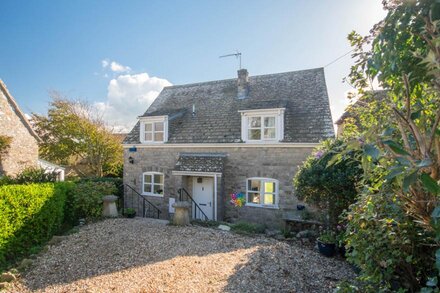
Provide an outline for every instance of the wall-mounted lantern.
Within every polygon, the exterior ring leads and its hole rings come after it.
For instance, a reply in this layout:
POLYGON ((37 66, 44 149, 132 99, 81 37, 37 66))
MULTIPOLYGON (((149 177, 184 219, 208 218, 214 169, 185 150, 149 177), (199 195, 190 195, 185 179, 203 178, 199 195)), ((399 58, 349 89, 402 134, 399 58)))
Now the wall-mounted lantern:
POLYGON ((128 160, 130 164, 134 164, 134 158, 130 156, 128 159, 128 160))

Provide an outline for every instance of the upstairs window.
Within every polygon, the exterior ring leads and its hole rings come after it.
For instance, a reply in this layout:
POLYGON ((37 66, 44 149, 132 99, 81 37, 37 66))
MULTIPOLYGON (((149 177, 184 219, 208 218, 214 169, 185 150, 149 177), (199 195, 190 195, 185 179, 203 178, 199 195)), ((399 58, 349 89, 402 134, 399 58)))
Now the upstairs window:
POLYGON ((265 109, 261 110, 257 110, 239 111, 242 115, 242 140, 245 142, 261 142, 270 141, 274 142, 282 140, 284 136, 283 130, 284 122, 284 109, 265 109))
POLYGON ((141 121, 140 132, 140 141, 143 143, 162 143, 167 141, 167 132, 168 124, 167 117, 157 118, 158 117, 146 118, 142 117, 140 121, 141 121))
POLYGON ((251 206, 266 207, 278 207, 278 181, 274 179, 266 178, 249 178, 246 185, 247 187, 246 191, 247 199, 247 205, 251 206))

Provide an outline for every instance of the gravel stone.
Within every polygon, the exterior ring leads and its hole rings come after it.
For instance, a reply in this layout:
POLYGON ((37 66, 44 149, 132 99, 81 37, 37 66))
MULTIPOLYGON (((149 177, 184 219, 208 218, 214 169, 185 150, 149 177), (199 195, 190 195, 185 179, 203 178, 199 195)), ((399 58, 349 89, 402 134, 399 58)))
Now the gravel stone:
POLYGON ((118 218, 83 226, 78 233, 70 235, 57 246, 50 246, 47 252, 39 255, 30 269, 24 272, 16 282, 10 284, 6 292, 331 292, 340 280, 350 279, 355 276, 349 265, 343 261, 324 257, 315 252, 295 244, 290 245, 264 236, 248 237, 224 231, 196 226, 178 227, 169 225, 150 219, 128 219, 118 218))

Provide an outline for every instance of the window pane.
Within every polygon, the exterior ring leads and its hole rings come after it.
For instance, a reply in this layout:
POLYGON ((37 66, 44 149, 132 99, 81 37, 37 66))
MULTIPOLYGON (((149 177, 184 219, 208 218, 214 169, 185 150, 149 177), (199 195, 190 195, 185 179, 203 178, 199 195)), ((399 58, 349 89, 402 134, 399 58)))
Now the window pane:
POLYGON ((275 204, 275 196, 274 194, 266 193, 264 195, 264 204, 273 205, 275 204))
POLYGON ((275 192, 275 182, 264 182, 264 192, 273 193, 275 192))
POLYGON ((275 128, 266 128, 268 129, 264 129, 264 138, 269 139, 274 139, 276 136, 276 132, 275 128))
POLYGON ((144 192, 147 193, 151 193, 152 189, 151 191, 151 184, 144 184, 144 192))
POLYGON ((162 131, 164 130, 164 126, 163 122, 156 122, 155 125, 155 131, 162 131))
POLYGON ((253 193, 249 192, 248 195, 248 202, 251 203, 260 204, 260 194, 258 193, 253 193))
POLYGON ((145 123, 145 131, 152 131, 152 123, 145 123))
POLYGON ((264 120, 264 126, 267 127, 275 127, 275 117, 265 117, 264 120))
POLYGON ((156 132, 154 135, 154 141, 163 141, 164 136, 163 132, 156 132))
POLYGON ((163 192, 163 186, 161 185, 154 185, 154 194, 161 194, 162 196, 163 192))
POLYGON ((248 180, 248 190, 251 191, 260 191, 260 180, 248 180))
POLYGON ((249 117, 249 128, 256 128, 261 127, 261 117, 249 117))
POLYGON ((157 174, 155 174, 154 177, 154 183, 157 184, 163 184, 163 175, 157 174))
POLYGON ((151 141, 152 139, 152 133, 150 132, 146 132, 145 135, 145 141, 151 141))
POLYGON ((144 183, 151 183, 152 175, 149 175, 145 174, 144 177, 144 183))
POLYGON ((250 129, 248 135, 248 139, 251 140, 260 140, 261 138, 261 130, 259 129, 250 129))

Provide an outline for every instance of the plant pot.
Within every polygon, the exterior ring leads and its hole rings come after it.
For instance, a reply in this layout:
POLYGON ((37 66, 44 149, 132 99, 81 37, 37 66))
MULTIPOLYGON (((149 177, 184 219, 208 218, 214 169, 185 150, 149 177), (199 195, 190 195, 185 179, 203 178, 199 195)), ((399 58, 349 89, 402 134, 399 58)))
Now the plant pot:
POLYGON ((346 256, 346 249, 344 245, 340 246, 338 246, 338 251, 341 256, 345 258, 346 256))
POLYGON ((334 256, 336 251, 336 244, 332 243, 331 244, 322 242, 318 239, 317 241, 318 247, 320 253, 325 256, 330 257, 334 256))
POLYGON ((128 213, 130 214, 126 214, 124 215, 128 218, 134 218, 136 215, 136 213, 128 213))

